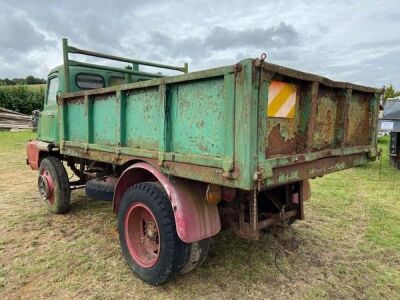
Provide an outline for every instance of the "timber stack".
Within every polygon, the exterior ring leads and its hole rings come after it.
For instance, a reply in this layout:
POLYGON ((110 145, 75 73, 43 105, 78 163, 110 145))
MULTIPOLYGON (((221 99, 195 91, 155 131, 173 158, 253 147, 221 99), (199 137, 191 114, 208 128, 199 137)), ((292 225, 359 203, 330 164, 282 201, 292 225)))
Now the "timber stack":
POLYGON ((17 112, 3 108, 0 107, 0 130, 17 130, 30 129, 32 128, 31 121, 31 116, 30 116, 17 112))

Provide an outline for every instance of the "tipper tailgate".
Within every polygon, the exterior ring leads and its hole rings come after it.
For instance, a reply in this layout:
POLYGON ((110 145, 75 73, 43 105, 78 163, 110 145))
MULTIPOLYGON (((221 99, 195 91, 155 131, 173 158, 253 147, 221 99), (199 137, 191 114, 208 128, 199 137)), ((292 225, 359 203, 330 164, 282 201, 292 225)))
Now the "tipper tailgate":
POLYGON ((368 158, 376 157, 376 133, 378 109, 381 90, 348 83, 332 81, 326 78, 266 63, 262 67, 261 77, 262 87, 266 92, 265 111, 258 116, 266 119, 265 126, 265 140, 259 143, 265 143, 265 157, 260 159, 260 164, 267 176, 272 176, 267 184, 276 184, 323 175, 323 174, 365 163, 368 158))

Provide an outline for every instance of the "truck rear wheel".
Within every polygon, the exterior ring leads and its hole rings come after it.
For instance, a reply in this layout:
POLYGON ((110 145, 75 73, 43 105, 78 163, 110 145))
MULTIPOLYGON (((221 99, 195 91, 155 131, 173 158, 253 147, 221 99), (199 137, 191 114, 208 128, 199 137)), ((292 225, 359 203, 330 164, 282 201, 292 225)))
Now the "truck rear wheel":
POLYGON ((45 158, 41 161, 39 171, 38 186, 39 192, 42 198, 45 202, 49 212, 57 214, 64 213, 69 210, 70 204, 70 188, 68 176, 66 171, 62 163, 57 157, 50 156, 45 158))
POLYGON ((121 204, 118 213, 118 227, 120 243, 123 254, 128 264, 135 274, 144 281, 153 285, 160 285, 168 280, 176 273, 180 271, 186 261, 188 249, 188 245, 179 239, 176 230, 174 216, 170 202, 167 196, 156 183, 148 182, 135 185, 127 189, 122 198, 121 204))

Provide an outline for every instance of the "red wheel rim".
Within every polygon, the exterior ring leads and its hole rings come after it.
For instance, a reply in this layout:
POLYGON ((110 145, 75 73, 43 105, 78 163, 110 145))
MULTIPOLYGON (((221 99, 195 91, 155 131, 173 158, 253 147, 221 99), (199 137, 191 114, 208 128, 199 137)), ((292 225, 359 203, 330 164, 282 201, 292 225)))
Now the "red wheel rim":
POLYGON ((152 267, 157 262, 160 251, 160 240, 158 224, 153 214, 147 206, 141 203, 134 203, 129 208, 125 216, 124 222, 125 230, 125 239, 131 256, 141 267, 148 268, 152 267))
POLYGON ((50 172, 46 169, 44 167, 39 175, 38 183, 39 191, 43 199, 47 201, 51 204, 54 204, 55 198, 55 193, 54 182, 50 172))

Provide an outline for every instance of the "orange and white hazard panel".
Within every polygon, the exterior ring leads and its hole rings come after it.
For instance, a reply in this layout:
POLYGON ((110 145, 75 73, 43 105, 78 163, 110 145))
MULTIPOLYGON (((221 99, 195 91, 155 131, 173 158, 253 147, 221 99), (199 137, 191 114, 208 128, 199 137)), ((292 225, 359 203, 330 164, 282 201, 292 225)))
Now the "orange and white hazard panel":
POLYGON ((295 109, 296 101, 296 85, 282 82, 275 81, 271 81, 269 86, 268 101, 267 113, 268 117, 293 118, 294 118, 295 109))

